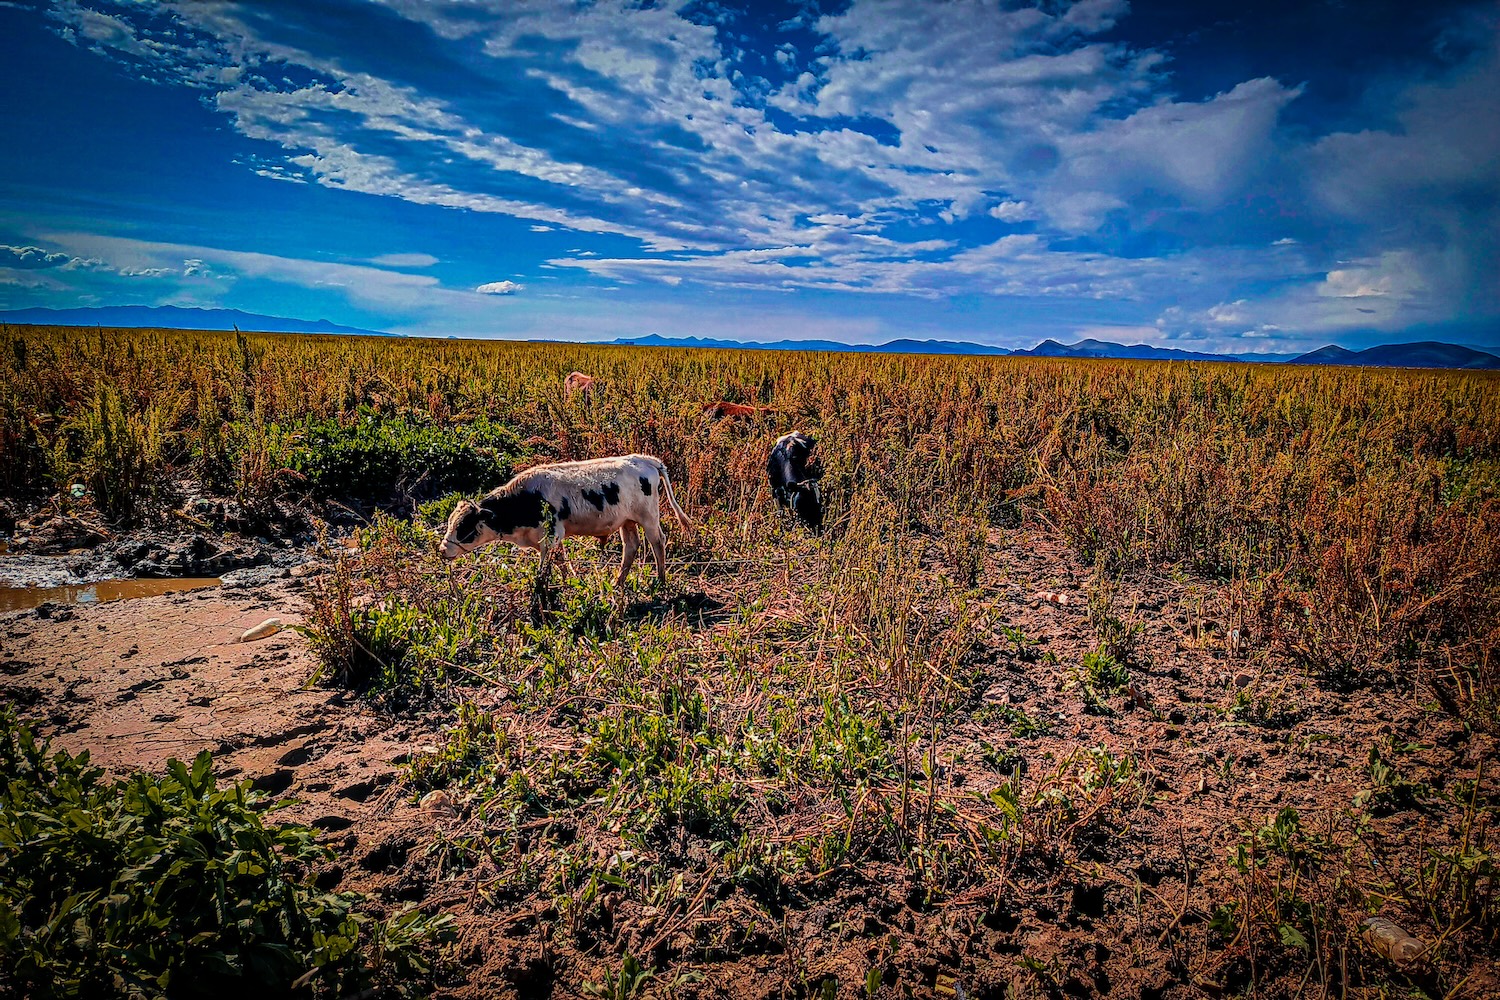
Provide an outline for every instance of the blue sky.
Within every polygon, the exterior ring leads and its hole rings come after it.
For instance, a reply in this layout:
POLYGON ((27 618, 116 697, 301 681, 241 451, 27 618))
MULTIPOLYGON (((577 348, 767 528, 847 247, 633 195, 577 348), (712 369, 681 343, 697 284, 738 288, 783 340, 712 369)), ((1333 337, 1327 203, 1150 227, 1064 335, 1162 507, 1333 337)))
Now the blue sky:
POLYGON ((963 339, 1014 347, 1086 337, 1239 353, 1433 339, 1500 348, 1500 4, 1451 2, 997 2, 918 0, 572 3, 543 0, 257 0, 248 3, 0 2, 0 309, 132 304, 222 307, 413 334, 599 340, 648 334, 879 342, 900 337, 963 339))

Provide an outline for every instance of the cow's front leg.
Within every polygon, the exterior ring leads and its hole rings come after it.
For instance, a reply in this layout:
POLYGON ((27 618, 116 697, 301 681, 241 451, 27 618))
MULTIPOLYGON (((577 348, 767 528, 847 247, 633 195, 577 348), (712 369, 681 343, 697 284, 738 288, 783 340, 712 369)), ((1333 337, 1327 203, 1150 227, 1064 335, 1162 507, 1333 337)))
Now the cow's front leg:
POLYGON ((577 575, 567 555, 566 550, 560 540, 553 545, 554 557, 560 566, 564 579, 577 575))
POLYGON ((553 557, 553 546, 548 538, 544 538, 535 545, 540 555, 540 560, 536 580, 536 586, 538 590, 544 588, 549 578, 553 557))

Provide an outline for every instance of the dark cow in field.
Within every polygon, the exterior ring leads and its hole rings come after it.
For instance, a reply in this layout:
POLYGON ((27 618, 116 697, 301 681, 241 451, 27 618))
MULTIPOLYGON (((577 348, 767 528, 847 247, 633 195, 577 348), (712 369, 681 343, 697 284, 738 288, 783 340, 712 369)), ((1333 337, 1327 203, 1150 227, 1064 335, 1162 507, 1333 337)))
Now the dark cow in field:
POLYGON ((723 401, 718 401, 706 406, 703 411, 703 416, 708 419, 743 418, 754 418, 769 408, 723 401))
POLYGON ((652 455, 633 455, 542 465, 526 471, 476 502, 462 500, 453 510, 439 552, 448 560, 498 540, 538 550, 542 555, 541 580, 545 580, 554 554, 563 564, 564 572, 572 572, 560 543, 567 536, 590 536, 603 539, 618 532, 624 549, 617 587, 622 587, 635 559, 639 544, 636 527, 643 529, 656 565, 659 583, 665 583, 665 539, 660 520, 660 498, 664 497, 677 519, 685 526, 692 525, 675 500, 666 466, 652 455))
POLYGON ((787 508, 806 526, 815 533, 821 533, 823 519, 823 501, 817 477, 813 475, 811 454, 816 445, 816 440, 803 432, 795 431, 778 438, 768 458, 767 473, 773 496, 782 507, 787 508))

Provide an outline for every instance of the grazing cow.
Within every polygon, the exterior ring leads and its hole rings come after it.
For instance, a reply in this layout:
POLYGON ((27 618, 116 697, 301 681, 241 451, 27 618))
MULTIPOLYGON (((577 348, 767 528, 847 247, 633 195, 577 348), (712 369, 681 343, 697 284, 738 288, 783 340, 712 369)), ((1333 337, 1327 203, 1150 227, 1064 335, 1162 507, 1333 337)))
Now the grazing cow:
POLYGON ((815 533, 821 533, 823 518, 823 502, 818 480, 811 472, 811 455, 817 440, 802 432, 794 431, 779 438, 768 457, 767 472, 773 496, 782 507, 790 509, 800 521, 815 533))
POLYGON ((637 525, 644 531, 656 565, 659 583, 665 583, 665 540, 660 521, 659 496, 664 496, 677 519, 685 526, 692 525, 675 500, 667 470, 659 459, 646 455, 631 455, 543 465, 529 469, 474 503, 464 499, 453 509, 439 551, 448 560, 498 540, 538 550, 542 555, 541 580, 545 580, 554 554, 560 558, 566 573, 572 571, 560 544, 566 536, 591 536, 603 539, 618 532, 624 552, 616 586, 621 588, 633 564, 639 544, 637 525))
POLYGON ((753 418, 769 408, 722 401, 718 401, 705 407, 703 411, 704 417, 710 419, 739 418, 753 418))
POLYGON ((593 386, 596 378, 575 370, 569 373, 564 380, 564 388, 566 397, 570 398, 575 394, 581 392, 586 395, 591 395, 593 386))

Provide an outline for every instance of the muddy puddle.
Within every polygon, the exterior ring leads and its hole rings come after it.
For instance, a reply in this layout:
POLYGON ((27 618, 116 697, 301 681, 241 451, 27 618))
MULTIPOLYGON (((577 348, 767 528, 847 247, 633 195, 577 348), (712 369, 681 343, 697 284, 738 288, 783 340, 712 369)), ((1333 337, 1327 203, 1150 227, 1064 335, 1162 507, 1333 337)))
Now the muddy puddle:
POLYGON ((66 604, 92 604, 215 587, 221 584, 220 578, 173 578, 169 579, 135 579, 113 580, 55 586, 19 587, 0 586, 0 613, 30 609, 47 602, 66 604))

